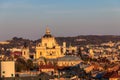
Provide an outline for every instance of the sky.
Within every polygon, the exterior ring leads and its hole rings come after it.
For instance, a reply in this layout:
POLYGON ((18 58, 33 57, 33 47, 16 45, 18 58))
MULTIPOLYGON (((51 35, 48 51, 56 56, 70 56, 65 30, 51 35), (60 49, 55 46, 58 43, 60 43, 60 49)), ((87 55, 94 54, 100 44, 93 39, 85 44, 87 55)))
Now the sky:
POLYGON ((7 40, 11 39, 16 36, 17 37, 22 37, 26 39, 36 40, 37 39, 41 38, 45 33, 46 26, 48 26, 53 36, 58 37, 64 36, 65 37, 69 36, 86 35, 120 35, 120 0, 0 0, 0 41, 7 40))

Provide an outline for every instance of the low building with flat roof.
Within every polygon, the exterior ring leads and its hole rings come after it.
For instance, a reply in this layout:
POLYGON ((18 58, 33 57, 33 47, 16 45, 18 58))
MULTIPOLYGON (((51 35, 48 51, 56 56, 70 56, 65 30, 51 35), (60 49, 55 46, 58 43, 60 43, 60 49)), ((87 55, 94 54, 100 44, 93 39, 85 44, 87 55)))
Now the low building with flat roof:
POLYGON ((0 64, 0 77, 4 78, 5 77, 15 77, 15 62, 13 61, 1 61, 0 64))

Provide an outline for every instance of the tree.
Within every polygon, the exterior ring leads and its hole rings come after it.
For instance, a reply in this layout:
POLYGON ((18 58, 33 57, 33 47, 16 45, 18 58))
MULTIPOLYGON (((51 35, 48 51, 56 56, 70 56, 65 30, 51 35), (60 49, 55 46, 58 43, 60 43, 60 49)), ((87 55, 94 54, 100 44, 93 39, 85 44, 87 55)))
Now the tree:
POLYGON ((28 70, 34 69, 33 68, 33 61, 29 59, 27 61, 27 66, 28 70))
POLYGON ((78 56, 80 56, 83 61, 83 58, 80 47, 78 47, 78 56))
POLYGON ((47 60, 44 56, 44 60, 46 66, 47 64, 47 60))
POLYGON ((19 72, 29 69, 27 67, 27 64, 25 60, 21 58, 18 58, 16 61, 15 65, 15 69, 18 73, 19 72))

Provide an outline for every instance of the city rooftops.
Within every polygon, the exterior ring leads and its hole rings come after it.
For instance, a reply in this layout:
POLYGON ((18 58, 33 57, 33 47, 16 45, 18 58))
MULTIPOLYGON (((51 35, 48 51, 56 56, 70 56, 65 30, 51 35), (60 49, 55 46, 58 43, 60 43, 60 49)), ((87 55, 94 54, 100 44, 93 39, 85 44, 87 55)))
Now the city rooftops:
POLYGON ((79 57, 67 55, 66 56, 58 58, 58 61, 80 61, 81 59, 79 57))

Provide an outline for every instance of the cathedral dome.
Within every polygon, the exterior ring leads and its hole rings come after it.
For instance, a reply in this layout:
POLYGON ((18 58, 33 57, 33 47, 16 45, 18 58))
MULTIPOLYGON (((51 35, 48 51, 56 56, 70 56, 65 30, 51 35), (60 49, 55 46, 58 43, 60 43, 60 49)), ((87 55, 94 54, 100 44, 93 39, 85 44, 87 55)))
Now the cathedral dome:
POLYGON ((46 27, 46 32, 44 36, 42 37, 45 38, 49 38, 53 37, 51 34, 49 29, 47 28, 46 27))

